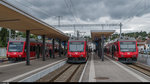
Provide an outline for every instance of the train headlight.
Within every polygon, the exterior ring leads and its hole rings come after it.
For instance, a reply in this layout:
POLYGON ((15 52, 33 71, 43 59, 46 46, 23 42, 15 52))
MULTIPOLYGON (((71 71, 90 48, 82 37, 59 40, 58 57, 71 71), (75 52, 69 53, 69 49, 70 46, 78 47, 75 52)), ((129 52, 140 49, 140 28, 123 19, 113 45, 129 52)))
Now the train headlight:
POLYGON ((6 55, 9 57, 11 55, 6 55))
POLYGON ((21 55, 18 56, 21 57, 21 55))
POLYGON ((73 55, 68 55, 71 57, 73 55))
POLYGON ((80 56, 83 57, 83 55, 80 56))
POLYGON ((124 55, 121 55, 121 57, 124 57, 124 55))

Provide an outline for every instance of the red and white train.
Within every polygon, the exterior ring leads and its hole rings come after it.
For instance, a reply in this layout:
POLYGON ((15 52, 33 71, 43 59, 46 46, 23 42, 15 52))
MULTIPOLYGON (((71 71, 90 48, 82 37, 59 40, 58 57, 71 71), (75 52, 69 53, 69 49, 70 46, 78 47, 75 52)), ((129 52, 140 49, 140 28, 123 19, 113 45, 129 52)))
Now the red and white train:
POLYGON ((137 43, 136 39, 127 37, 123 37, 121 38, 115 40, 115 41, 107 43, 105 46, 104 52, 109 56, 113 57, 114 58, 118 61, 122 62, 123 63, 135 63, 137 61, 138 55, 138 50, 137 43))
POLYGON ((67 48, 68 46, 67 50, 68 48, 67 53, 68 60, 66 61, 69 63, 86 63, 86 62, 88 58, 88 50, 87 41, 86 40, 82 38, 78 39, 79 40, 72 38, 74 39, 70 39, 68 42, 67 48))
MULTIPOLYGON (((26 59, 26 43, 25 38, 19 38, 15 39, 10 39, 10 41, 8 41, 7 50, 7 51, 6 55, 9 61, 22 61, 26 59)), ((38 58, 37 53, 39 53, 39 57, 43 56, 42 55, 42 41, 38 40, 39 41, 32 39, 30 39, 30 58, 38 58)), ((50 48, 52 52, 52 43, 50 42, 46 42, 46 56, 47 56, 51 55, 49 53, 50 48)), ((58 44, 59 43, 55 44, 55 49, 58 49, 58 44)))

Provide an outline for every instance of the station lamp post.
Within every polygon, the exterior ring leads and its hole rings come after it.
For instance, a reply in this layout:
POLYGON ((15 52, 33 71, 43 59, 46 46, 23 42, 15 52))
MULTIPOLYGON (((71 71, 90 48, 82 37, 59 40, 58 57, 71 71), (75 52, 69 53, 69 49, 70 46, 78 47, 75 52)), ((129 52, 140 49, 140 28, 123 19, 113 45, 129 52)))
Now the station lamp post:
POLYGON ((61 40, 59 38, 59 57, 61 57, 61 40))

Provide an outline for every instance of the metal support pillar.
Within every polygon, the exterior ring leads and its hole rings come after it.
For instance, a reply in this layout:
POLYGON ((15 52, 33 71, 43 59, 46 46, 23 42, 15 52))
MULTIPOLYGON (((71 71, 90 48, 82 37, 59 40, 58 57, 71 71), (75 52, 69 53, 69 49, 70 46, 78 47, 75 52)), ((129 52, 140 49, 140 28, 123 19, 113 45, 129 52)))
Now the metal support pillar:
POLYGON ((102 40, 99 41, 99 42, 100 54, 100 60, 102 57, 102 40))
POLYGON ((96 48, 95 52, 97 55, 97 49, 98 51, 97 45, 95 40, 95 46, 96 48))
POLYGON ((66 41, 64 41, 64 57, 66 54, 66 41))
POLYGON ((98 45, 97 44, 98 53, 99 58, 100 56, 100 44, 98 43, 100 43, 98 39, 97 43, 98 45))
POLYGON ((43 42, 43 48, 42 53, 43 51, 42 55, 43 57, 43 61, 45 61, 45 35, 42 36, 43 42))
POLYGON ((104 35, 102 35, 101 38, 102 46, 101 44, 102 52, 102 56, 101 54, 102 58, 102 61, 104 61, 104 35))
POLYGON ((39 51, 39 47, 41 46, 37 45, 37 59, 39 59, 40 49, 39 51))
POLYGON ((55 58, 55 48, 54 50, 55 44, 55 40, 54 38, 52 42, 53 46, 51 47, 53 47, 52 52, 53 50, 53 58, 55 58))
POLYGON ((59 40, 59 57, 61 57, 61 40, 59 40))
POLYGON ((120 22, 120 39, 122 36, 121 35, 122 25, 120 22))
POLYGON ((30 65, 30 30, 26 30, 26 65, 30 65))
POLYGON ((102 51, 101 46, 101 40, 99 40, 99 47, 98 45, 99 50, 99 54, 100 60, 102 55, 101 53, 101 49, 102 51))

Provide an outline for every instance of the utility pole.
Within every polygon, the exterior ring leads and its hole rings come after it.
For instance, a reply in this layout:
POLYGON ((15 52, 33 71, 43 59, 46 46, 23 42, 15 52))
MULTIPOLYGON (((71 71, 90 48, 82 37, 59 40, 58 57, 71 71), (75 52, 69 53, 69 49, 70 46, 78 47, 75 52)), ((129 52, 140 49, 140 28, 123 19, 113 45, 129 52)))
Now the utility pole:
POLYGON ((104 26, 102 23, 102 31, 104 26))
POLYGON ((79 39, 79 31, 77 29, 77 39, 79 39))
POLYGON ((60 20, 62 16, 57 16, 58 18, 58 27, 60 27, 60 20))
POLYGON ((9 30, 9 41, 11 37, 11 29, 7 29, 9 30))
POLYGON ((122 27, 122 23, 120 23, 120 39, 121 37, 121 33, 122 27))
POLYGON ((74 36, 75 34, 75 24, 74 26, 74 36))

